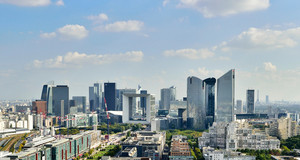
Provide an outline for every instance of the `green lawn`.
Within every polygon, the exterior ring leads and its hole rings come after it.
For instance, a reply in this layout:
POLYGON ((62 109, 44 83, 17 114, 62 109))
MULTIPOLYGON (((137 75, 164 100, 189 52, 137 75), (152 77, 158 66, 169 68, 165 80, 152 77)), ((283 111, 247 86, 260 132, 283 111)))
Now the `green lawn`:
POLYGON ((107 154, 112 150, 113 150, 117 147, 119 146, 116 145, 111 145, 107 147, 102 151, 97 152, 96 154, 91 157, 87 158, 90 159, 92 159, 97 160, 106 154, 107 154))

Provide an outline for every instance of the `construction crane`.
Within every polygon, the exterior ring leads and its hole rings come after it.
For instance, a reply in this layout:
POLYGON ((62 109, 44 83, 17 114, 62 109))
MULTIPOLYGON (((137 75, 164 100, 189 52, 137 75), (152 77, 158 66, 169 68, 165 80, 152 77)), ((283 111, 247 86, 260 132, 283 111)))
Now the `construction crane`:
POLYGON ((105 139, 108 140, 109 140, 109 119, 110 119, 108 111, 107 104, 105 97, 104 98, 105 106, 107 117, 107 135, 105 135, 105 139))

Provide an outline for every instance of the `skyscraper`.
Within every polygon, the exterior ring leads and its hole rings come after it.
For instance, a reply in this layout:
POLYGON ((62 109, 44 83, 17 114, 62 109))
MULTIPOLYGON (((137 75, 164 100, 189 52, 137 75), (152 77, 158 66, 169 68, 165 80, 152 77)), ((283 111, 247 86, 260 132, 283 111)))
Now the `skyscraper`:
POLYGON ((94 83, 95 93, 95 105, 97 113, 101 113, 100 112, 102 108, 102 96, 103 98, 102 93, 102 85, 99 83, 94 83))
MULTIPOLYGON (((140 106, 142 110, 142 111, 143 116, 146 112, 146 97, 140 97, 140 106)), ((147 94, 147 90, 142 90, 141 89, 140 94, 147 94)))
POLYGON ((54 87, 52 87, 53 99, 53 112, 56 116, 60 116, 62 115, 61 113, 62 109, 64 111, 63 115, 65 115, 69 114, 70 110, 69 103, 69 87, 66 85, 58 85, 54 87))
POLYGON ((104 84, 104 98, 106 99, 107 105, 109 111, 115 111, 116 109, 116 83, 112 83, 109 82, 105 83, 104 84))
POLYGON ((161 89, 161 93, 160 108, 161 109, 169 110, 170 108, 170 103, 171 101, 175 101, 176 99, 176 88, 173 86, 169 88, 165 88, 161 89))
MULTIPOLYGON (((117 105, 116 110, 121 111, 123 110, 123 94, 130 93, 136 94, 136 89, 117 89, 117 103, 118 101, 117 105)), ((133 105, 136 106, 136 98, 133 98, 133 105)), ((136 113, 137 109, 136 107, 134 111, 135 111, 136 113)))
POLYGON ((41 99, 42 101, 46 101, 47 102, 46 107, 47 105, 47 111, 46 109, 47 115, 52 115, 53 113, 53 100, 52 95, 53 97, 52 88, 53 86, 54 88, 54 85, 46 84, 48 85, 43 85, 42 93, 41 95, 41 99))
POLYGON ((257 90, 257 98, 256 103, 259 104, 260 103, 259 96, 259 90, 257 90))
POLYGON ((90 86, 89 89, 89 103, 90 109, 89 107, 90 112, 94 112, 96 109, 96 107, 95 100, 96 102, 95 98, 96 100, 95 91, 95 87, 94 86, 90 86))
POLYGON ((217 80, 217 102, 216 113, 216 117, 215 121, 218 122, 229 122, 233 121, 234 111, 235 91, 235 70, 233 69, 229 71, 217 80))
POLYGON ((243 114, 244 111, 243 110, 242 100, 237 100, 236 103, 237 114, 243 114))
POLYGON ((270 103, 269 102, 269 95, 266 95, 266 104, 270 103))
POLYGON ((246 97, 247 101, 246 103, 247 105, 247 112, 248 114, 252 114, 255 113, 254 98, 254 92, 256 91, 249 89, 247 91, 247 99, 246 97))
POLYGON ((94 86, 90 86, 89 89, 89 95, 90 111, 92 112, 97 111, 95 112, 100 113, 101 110, 103 110, 102 107, 102 102, 103 104, 102 98, 103 100, 102 91, 102 85, 99 83, 94 83, 94 86))
POLYGON ((205 119, 206 115, 205 108, 205 87, 204 82, 200 79, 196 77, 188 77, 187 80, 187 127, 199 130, 205 129, 205 119))
POLYGON ((73 96, 72 98, 75 102, 75 106, 78 107, 78 110, 84 113, 86 113, 86 97, 84 96, 73 96))
POLYGON ((208 78, 204 80, 205 84, 205 101, 206 119, 206 128, 207 128, 212 125, 214 121, 215 111, 215 87, 216 79, 214 78, 208 78))

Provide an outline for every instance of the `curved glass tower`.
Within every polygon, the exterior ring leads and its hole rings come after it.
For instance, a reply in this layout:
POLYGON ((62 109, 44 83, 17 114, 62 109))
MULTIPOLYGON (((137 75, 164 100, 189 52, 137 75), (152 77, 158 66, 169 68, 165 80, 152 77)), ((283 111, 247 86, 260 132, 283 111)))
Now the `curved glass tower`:
POLYGON ((233 121, 234 112, 234 108, 235 86, 235 70, 233 69, 229 71, 217 80, 217 102, 216 113, 216 117, 215 121, 218 122, 229 122, 233 121))
POLYGON ((187 80, 187 126, 188 128, 192 128, 198 130, 204 130, 205 128, 205 119, 206 115, 205 110, 205 86, 204 82, 200 79, 196 77, 188 77, 187 80))
POLYGON ((204 80, 205 84, 205 97, 206 121, 206 128, 210 127, 213 124, 215 116, 215 89, 216 79, 214 78, 208 78, 204 80))

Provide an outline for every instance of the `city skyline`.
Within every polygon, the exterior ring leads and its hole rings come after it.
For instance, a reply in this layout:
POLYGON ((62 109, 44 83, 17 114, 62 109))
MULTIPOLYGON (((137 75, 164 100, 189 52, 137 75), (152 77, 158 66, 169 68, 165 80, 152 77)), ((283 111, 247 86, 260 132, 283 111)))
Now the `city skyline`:
POLYGON ((219 9, 220 0, 215 0, 211 3, 199 1, 176 0, 114 1, 71 1, 67 0, 61 1, 40 0, 23 2, 19 1, 6 1, 0 0, 1 28, 0 35, 0 53, 1 57, 0 72, 0 100, 27 99, 39 99, 41 92, 41 86, 49 81, 54 80, 56 84, 68 84, 70 90, 70 96, 88 96, 88 86, 96 82, 117 82, 118 89, 129 88, 136 89, 138 85, 156 95, 157 101, 160 96, 160 89, 175 85, 178 100, 186 96, 186 77, 193 76, 203 79, 209 77, 219 77, 231 69, 236 69, 235 99, 245 100, 245 91, 250 88, 259 90, 261 101, 267 94, 271 101, 279 100, 300 101, 300 87, 297 82, 300 78, 300 67, 297 60, 300 56, 298 53, 300 36, 298 1, 272 1, 268 0, 258 1, 243 0, 236 4, 232 1, 226 3, 231 3, 219 9))

